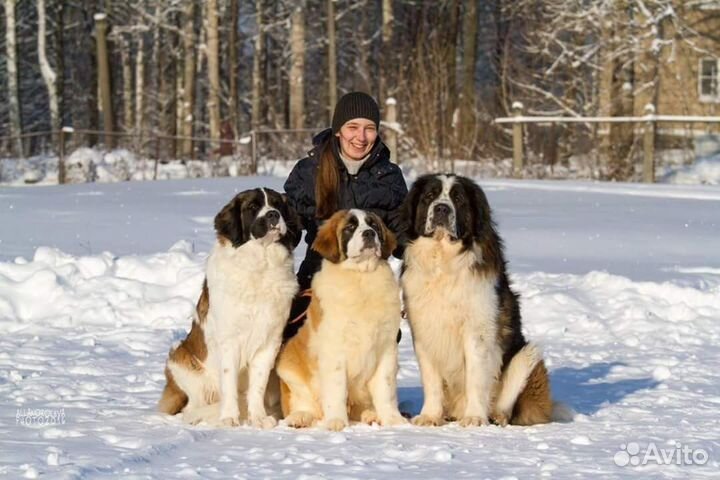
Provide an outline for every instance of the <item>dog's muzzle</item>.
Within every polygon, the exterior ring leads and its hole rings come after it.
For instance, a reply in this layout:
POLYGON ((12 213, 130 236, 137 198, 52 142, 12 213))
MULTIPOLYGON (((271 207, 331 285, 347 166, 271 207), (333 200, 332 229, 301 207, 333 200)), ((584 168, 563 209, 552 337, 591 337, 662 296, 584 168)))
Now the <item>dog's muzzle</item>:
POLYGON ((276 210, 269 210, 265 215, 265 217, 268 223, 268 225, 271 229, 276 228, 278 228, 279 223, 280 219, 280 213, 276 210))

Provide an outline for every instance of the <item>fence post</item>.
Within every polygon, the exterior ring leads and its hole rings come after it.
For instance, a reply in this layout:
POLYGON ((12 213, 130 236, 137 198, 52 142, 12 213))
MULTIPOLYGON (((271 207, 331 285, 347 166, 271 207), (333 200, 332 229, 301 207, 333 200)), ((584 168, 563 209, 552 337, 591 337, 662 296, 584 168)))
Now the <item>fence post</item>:
MULTIPOLYGON (((519 122, 515 122, 513 125, 513 162, 512 175, 515 177, 521 177, 523 166, 523 124, 519 122)), ((512 103, 513 117, 522 117, 524 107, 522 103, 517 101, 512 103)))
POLYGON ((60 129, 58 136, 58 184, 64 184, 66 179, 65 178, 65 127, 60 129))
POLYGON ((157 180, 158 171, 159 167, 160 147, 160 140, 157 133, 155 135, 155 154, 154 165, 153 180, 157 180))
POLYGON ((391 154, 391 159, 393 154, 395 156, 395 163, 399 164, 398 140, 397 127, 397 103, 395 99, 389 96, 386 101, 386 113, 387 137, 385 142, 391 154))
POLYGON ((654 162, 655 140, 655 118, 654 120, 655 106, 649 103, 644 106, 644 112, 648 119, 645 123, 644 134, 644 141, 643 145, 644 149, 643 176, 643 181, 646 183, 655 183, 655 166, 654 162))
POLYGON ((257 141, 256 132, 253 128, 250 133, 251 133, 251 139, 252 143, 251 148, 251 173, 256 176, 257 172, 257 141))

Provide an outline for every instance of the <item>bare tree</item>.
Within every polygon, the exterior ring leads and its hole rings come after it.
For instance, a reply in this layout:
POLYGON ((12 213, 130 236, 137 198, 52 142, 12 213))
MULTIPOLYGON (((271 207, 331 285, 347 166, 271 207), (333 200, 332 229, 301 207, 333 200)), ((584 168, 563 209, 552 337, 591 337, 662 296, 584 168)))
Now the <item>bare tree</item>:
POLYGON ((46 24, 46 15, 45 0, 37 0, 38 24, 38 56, 41 73, 47 89, 51 122, 51 130, 58 131, 61 127, 61 121, 58 98, 57 85, 57 75, 48 61, 46 41, 47 37, 46 24))
POLYGON ((229 63, 228 67, 229 75, 229 100, 230 120, 235 138, 237 137, 240 127, 239 123, 238 98, 238 38, 239 8, 238 0, 230 0, 229 6, 230 14, 228 45, 228 59, 229 63))
POLYGON ((259 128, 262 120, 262 114, 261 109, 262 107, 261 98, 263 90, 263 75, 261 70, 264 51, 264 35, 263 8, 263 0, 255 0, 256 14, 256 21, 257 31, 254 44, 252 81, 252 100, 251 127, 254 131, 259 128))
POLYGON ((328 49, 327 59, 328 67, 328 125, 331 121, 337 99, 337 57, 336 48, 335 15, 334 0, 327 0, 327 27, 328 49))
MULTIPOLYGON (((195 28, 194 24, 195 14, 195 0, 186 2, 183 14, 182 40, 184 56, 183 57, 183 72, 181 108, 181 135, 185 137, 191 137, 193 134, 195 87, 195 72, 196 68, 195 59, 195 28)), ((192 156, 193 143, 191 139, 187 138, 182 141, 181 153, 183 157, 188 158, 192 156)))
POLYGON ((471 0, 464 3, 466 9, 464 13, 463 26, 463 53, 462 76, 462 95, 459 130, 460 128, 460 143, 466 145, 471 141, 475 126, 475 105, 476 101, 475 90, 475 72, 477 57, 477 33, 478 19, 477 0, 471 0))
MULTIPOLYGON (((15 12, 16 0, 5 0, 6 31, 7 79, 8 93, 10 133, 11 136, 19 136, 22 132, 22 124, 18 80, 15 12)), ((24 152, 22 139, 18 137, 14 142, 15 154, 22 157, 24 156, 24 152)))
POLYGON ((289 108, 290 128, 295 129, 299 129, 304 127, 304 81, 305 69, 304 65, 305 61, 305 29, 304 2, 300 2, 296 6, 292 13, 291 26, 291 38, 290 42, 291 52, 291 64, 289 78, 289 108))
POLYGON ((219 40, 217 8, 217 0, 207 0, 207 6, 206 30, 207 38, 207 53, 209 88, 207 105, 210 122, 210 137, 214 139, 220 139, 220 82, 219 59, 219 40))

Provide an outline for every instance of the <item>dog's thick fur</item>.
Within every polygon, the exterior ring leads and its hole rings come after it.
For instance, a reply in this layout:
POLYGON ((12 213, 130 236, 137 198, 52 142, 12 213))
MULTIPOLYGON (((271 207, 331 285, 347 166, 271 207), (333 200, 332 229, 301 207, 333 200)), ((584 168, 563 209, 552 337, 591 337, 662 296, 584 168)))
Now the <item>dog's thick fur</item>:
POLYGON ((424 394, 424 403, 420 414, 413 419, 415 425, 440 425, 447 419, 458 420, 462 426, 485 425, 492 421, 500 425, 529 425, 550 422, 553 408, 548 376, 539 348, 526 341, 522 333, 518 296, 511 288, 507 274, 501 239, 498 235, 485 194, 479 186, 469 179, 452 175, 426 175, 415 182, 402 208, 409 244, 405 251, 405 264, 401 280, 406 308, 421 372, 424 394))
POLYGON ((318 423, 330 430, 340 430, 348 425, 349 420, 386 425, 396 425, 408 423, 398 411, 396 385, 398 350, 396 339, 401 313, 399 286, 386 260, 397 245, 395 238, 377 215, 359 210, 338 211, 320 228, 313 247, 323 258, 321 269, 314 277, 312 284, 312 296, 307 320, 300 330, 282 349, 276 366, 281 382, 282 409, 288 425, 300 428, 318 423))
POLYGON ((291 302, 298 289, 293 267, 293 251, 300 238, 299 221, 283 196, 271 190, 258 188, 237 194, 215 217, 217 240, 207 262, 206 278, 190 333, 176 348, 171 349, 165 371, 167 384, 158 405, 161 411, 172 415, 182 411, 185 419, 193 424, 200 421, 217 422, 226 425, 238 425, 245 415, 250 425, 266 428, 274 426, 277 420, 266 413, 265 399, 268 380, 274 378, 271 372, 281 343, 281 334, 288 316, 291 302))

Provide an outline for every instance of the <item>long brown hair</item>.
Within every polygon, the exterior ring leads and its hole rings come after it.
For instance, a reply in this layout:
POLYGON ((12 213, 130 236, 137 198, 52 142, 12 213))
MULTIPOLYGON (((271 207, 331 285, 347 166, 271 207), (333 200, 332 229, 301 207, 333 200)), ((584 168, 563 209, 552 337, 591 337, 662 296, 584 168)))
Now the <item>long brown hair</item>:
POLYGON ((315 188, 316 218, 323 219, 327 219, 338 210, 338 204, 340 177, 337 161, 334 154, 331 142, 335 141, 335 137, 331 135, 325 142, 320 155, 319 166, 315 180, 315 188))

